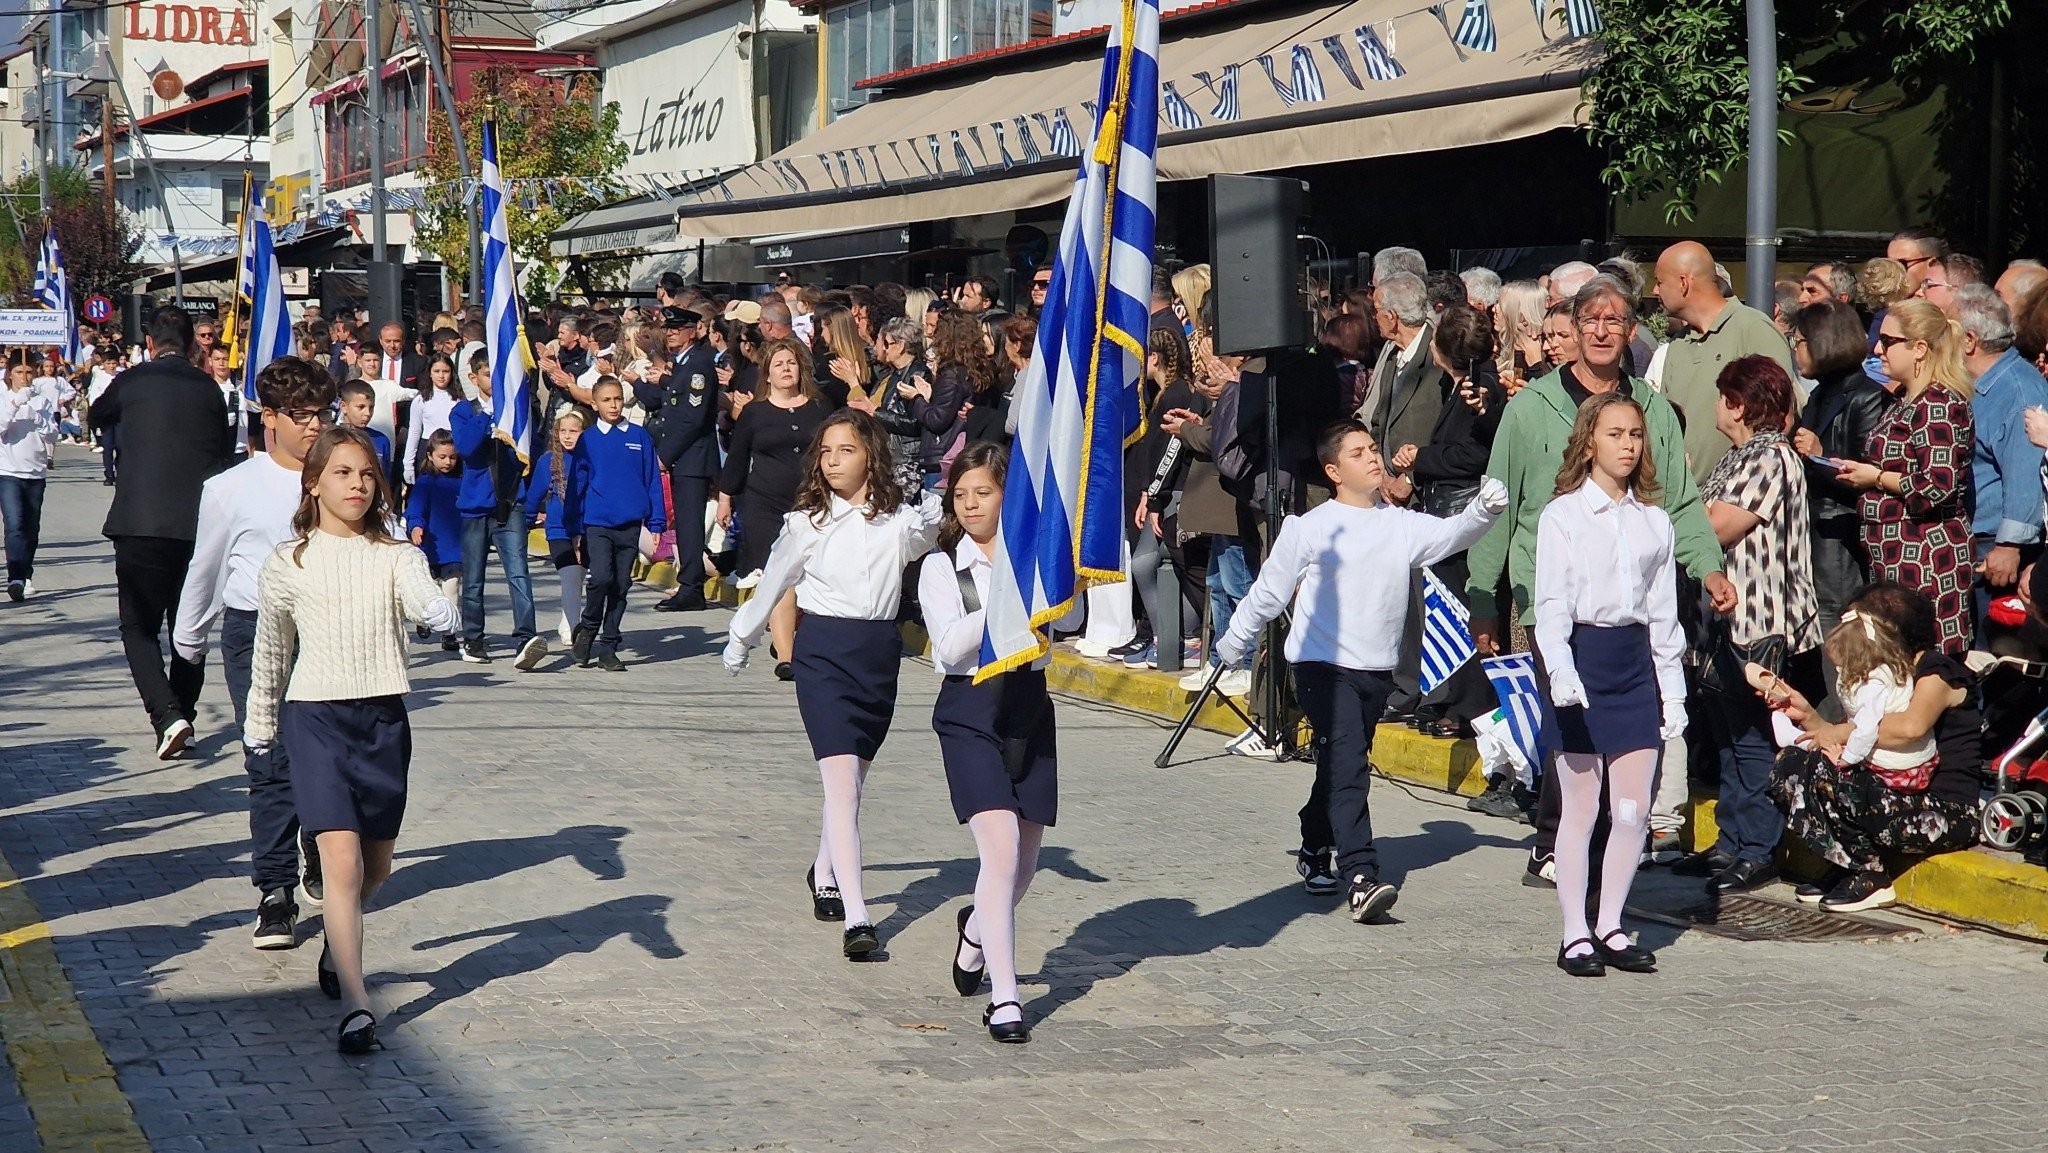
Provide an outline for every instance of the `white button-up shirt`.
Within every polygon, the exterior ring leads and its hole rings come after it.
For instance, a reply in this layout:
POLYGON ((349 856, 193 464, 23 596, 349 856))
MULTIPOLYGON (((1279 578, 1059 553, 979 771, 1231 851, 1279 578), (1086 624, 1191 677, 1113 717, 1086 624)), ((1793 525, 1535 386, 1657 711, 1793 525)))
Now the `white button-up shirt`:
MULTIPOLYGON (((971 676, 979 671, 979 661, 986 622, 985 608, 967 611, 962 597, 961 574, 972 580, 978 603, 986 606, 993 567, 990 558, 972 540, 963 538, 953 553, 934 551, 926 555, 919 573, 919 603, 931 645, 931 656, 936 672, 942 677, 954 675, 971 676)), ((1030 666, 1042 670, 1050 661, 1049 651, 1030 666)))
POLYGON ((903 568, 932 548, 940 528, 943 505, 938 493, 925 493, 891 513, 868 519, 866 505, 854 506, 834 494, 822 519, 798 510, 787 515, 751 599, 732 617, 729 636, 749 646, 756 644, 782 594, 794 587, 799 608, 807 614, 863 620, 894 620, 900 604, 903 568))
POLYGON ((1632 492, 1614 501, 1590 477, 1577 491, 1554 498, 1540 515, 1536 551, 1534 638, 1553 688, 1581 685, 1570 643, 1574 625, 1648 626, 1661 699, 1667 706, 1686 698, 1682 662, 1684 645, 1677 614, 1677 575, 1672 524, 1664 509, 1640 502, 1632 492))

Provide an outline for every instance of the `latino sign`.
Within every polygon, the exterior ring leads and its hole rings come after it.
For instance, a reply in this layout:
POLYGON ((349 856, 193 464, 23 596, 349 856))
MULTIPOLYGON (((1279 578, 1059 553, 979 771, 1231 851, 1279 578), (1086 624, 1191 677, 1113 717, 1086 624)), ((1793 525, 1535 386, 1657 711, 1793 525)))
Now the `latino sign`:
POLYGON ((251 17, 243 7, 224 8, 209 6, 172 3, 168 4, 135 4, 126 9, 125 35, 129 40, 162 42, 252 46, 256 44, 251 17))
POLYGON ((749 62, 738 49, 738 34, 749 18, 740 14, 745 5, 730 5, 602 45, 599 59, 605 70, 603 98, 620 106, 620 136, 628 150, 626 174, 663 173, 749 163, 755 158, 756 144, 752 102, 753 80, 749 62))

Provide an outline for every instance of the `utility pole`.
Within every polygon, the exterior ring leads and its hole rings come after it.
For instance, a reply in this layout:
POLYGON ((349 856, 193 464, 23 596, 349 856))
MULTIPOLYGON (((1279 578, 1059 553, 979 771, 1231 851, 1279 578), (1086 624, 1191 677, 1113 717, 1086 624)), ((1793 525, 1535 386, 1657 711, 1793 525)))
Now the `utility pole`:
POLYGON ((366 23, 367 108, 370 132, 371 191, 372 207, 372 261, 383 264, 387 259, 386 207, 384 198, 385 162, 383 119, 382 67, 383 63, 380 12, 383 0, 364 0, 366 23))
MULTIPOLYGON (((425 17, 419 0, 407 0, 423 42, 422 46, 449 123, 451 137, 460 172, 466 181, 474 177, 453 90, 449 83, 441 53, 443 44, 425 17)), ((479 303, 481 299, 481 246, 479 220, 480 208, 465 205, 468 261, 468 291, 465 303, 479 303)))
POLYGON ((47 214, 50 209, 50 191, 49 174, 51 142, 54 136, 51 73, 54 67, 54 25, 45 25, 38 79, 40 113, 37 137, 39 204, 39 213, 47 214))
POLYGON ((100 98, 104 210, 111 229, 117 221, 117 201, 115 181, 113 133, 114 123, 112 111, 113 92, 110 84, 102 93, 100 98))
POLYGON ((1750 305, 1770 315, 1773 308, 1777 252, 1778 117, 1779 105, 1777 82, 1778 60, 1774 0, 1746 0, 1749 88, 1749 141, 1746 237, 1746 294, 1750 305))

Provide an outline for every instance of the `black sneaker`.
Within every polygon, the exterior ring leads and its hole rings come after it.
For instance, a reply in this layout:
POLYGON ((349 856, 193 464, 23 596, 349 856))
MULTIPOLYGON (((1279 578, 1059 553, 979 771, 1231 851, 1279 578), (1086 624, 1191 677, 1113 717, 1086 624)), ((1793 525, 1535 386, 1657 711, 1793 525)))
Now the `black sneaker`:
POLYGON ((488 654, 485 644, 482 640, 463 641, 460 652, 462 661, 466 663, 479 664, 488 664, 493 660, 488 654))
POLYGON ((12 580, 7 582, 7 594, 9 599, 14 602, 20 602, 24 600, 26 595, 26 582, 21 580, 12 580))
POLYGON ((307 912, 321 912, 324 904, 324 884, 320 859, 315 844, 301 843, 302 877, 296 894, 299 905, 307 912))
POLYGON ((1398 898, 1398 890, 1396 886, 1361 873, 1353 878, 1350 885, 1348 904, 1351 917, 1355 922, 1364 923, 1385 913, 1393 907, 1398 898))
POLYGON ((275 950, 290 949, 296 946, 295 924, 298 911, 290 889, 280 888, 265 893, 258 907, 258 922, 254 931, 253 946, 260 950, 275 950))
POLYGON ((1151 643, 1151 637, 1141 634, 1134 637, 1130 642, 1110 649, 1108 655, 1112 659, 1121 660, 1135 653, 1142 653, 1151 643))
POLYGON ((1847 913, 1887 907, 1896 904, 1896 896, 1889 877, 1881 872, 1856 872, 1850 874, 1820 900, 1820 908, 1825 911, 1847 913))
POLYGON ((573 631, 572 654, 575 664, 580 667, 589 667, 591 663, 591 652, 597 630, 580 625, 573 631))
POLYGON ((461 640, 452 633, 442 636, 441 647, 444 652, 459 652, 462 646, 461 640))
POLYGON ((1323 896, 1337 892, 1342 884, 1332 866, 1333 850, 1327 849, 1312 850, 1303 848, 1293 852, 1297 859, 1297 871, 1303 879, 1305 891, 1313 895, 1323 896))
POLYGON ((1836 866, 1830 866, 1828 870, 1817 878, 1797 885, 1794 890, 1795 899, 1801 904, 1817 904, 1850 876, 1849 870, 1836 866))
POLYGON ((625 672, 627 667, 619 658, 615 652, 607 650, 596 654, 596 665, 600 670, 610 672, 625 672))
POLYGON ((1518 797, 1512 779, 1506 776, 1493 780, 1482 794, 1467 801, 1466 806, 1468 810, 1503 819, 1527 822, 1525 807, 1518 797))
POLYGON ((1524 873, 1521 878, 1521 884, 1526 887, 1552 889, 1556 888, 1555 860, 1550 856, 1538 857, 1532 854, 1527 860, 1524 873))
POLYGON ((544 637, 537 635, 530 638, 519 647, 514 667, 521 672, 530 671, 548 656, 548 646, 544 637))

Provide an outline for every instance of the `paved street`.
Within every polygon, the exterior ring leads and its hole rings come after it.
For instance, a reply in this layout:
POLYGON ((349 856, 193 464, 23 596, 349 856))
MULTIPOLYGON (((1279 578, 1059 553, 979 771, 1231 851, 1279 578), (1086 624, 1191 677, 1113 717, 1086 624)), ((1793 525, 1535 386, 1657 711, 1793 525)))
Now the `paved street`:
MULTIPOLYGON (((1300 891, 1287 856, 1309 769, 1224 758, 1214 735, 1191 734, 1185 764, 1154 769, 1161 727, 1117 712, 1062 703, 1063 818, 1023 912, 1019 943, 1034 1044, 998 1048, 945 978, 956 910, 973 888, 973 843, 952 818, 928 721, 934 683, 927 665, 908 667, 896 729, 870 782, 864 833, 886 960, 857 966, 839 958, 838 927, 812 922, 800 879, 816 845, 819 794, 791 694, 761 663, 736 682, 717 671, 723 615, 657 616, 642 589, 628 618, 629 674, 466 666, 423 648, 415 668, 413 794, 395 876, 367 923, 371 980, 390 1050, 358 1061, 334 1053, 335 1011, 313 986, 316 919, 292 953, 253 952, 243 776, 224 687, 211 669, 195 757, 161 765, 120 657, 96 459, 68 448, 50 489, 37 599, 0 608, 0 849, 48 924, 58 959, 153 1150, 745 1149, 1010 1150, 2039 1150, 2048 1059, 2035 1012, 2048 981, 2040 946, 1940 928, 1875 943, 1747 943, 1644 924, 1665 972, 1574 982, 1555 970, 1555 900, 1517 885, 1522 828, 1476 816, 1438 795, 1375 786, 1383 856, 1404 893, 1391 923, 1360 927, 1300 891)), ((9 1035, 10 1071, 0 1075, 0 1150, 41 1149, 28 1112, 51 1093, 9 1035)))

